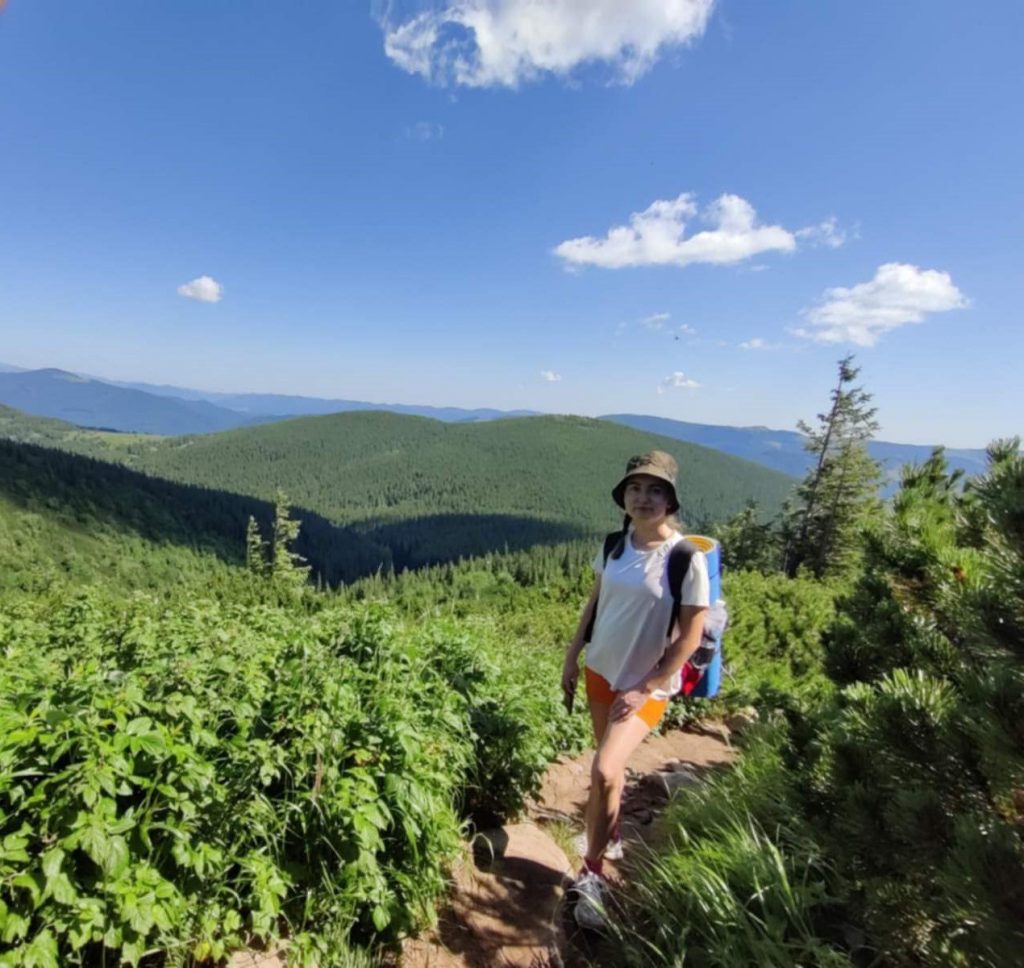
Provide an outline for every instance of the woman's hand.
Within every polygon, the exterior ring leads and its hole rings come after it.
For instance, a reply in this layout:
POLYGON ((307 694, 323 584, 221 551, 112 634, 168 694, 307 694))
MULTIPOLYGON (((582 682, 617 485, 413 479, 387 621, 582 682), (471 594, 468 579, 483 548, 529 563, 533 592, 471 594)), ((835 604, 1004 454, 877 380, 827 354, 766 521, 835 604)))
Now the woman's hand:
POLYGON ((567 694, 574 694, 579 677, 579 668, 578 657, 574 655, 567 655, 563 664, 562 678, 561 682, 563 691, 567 694))
POLYGON ((617 722, 626 720, 633 715, 642 707, 649 697, 647 693, 639 689, 631 689, 619 693, 612 705, 610 711, 610 719, 617 722))

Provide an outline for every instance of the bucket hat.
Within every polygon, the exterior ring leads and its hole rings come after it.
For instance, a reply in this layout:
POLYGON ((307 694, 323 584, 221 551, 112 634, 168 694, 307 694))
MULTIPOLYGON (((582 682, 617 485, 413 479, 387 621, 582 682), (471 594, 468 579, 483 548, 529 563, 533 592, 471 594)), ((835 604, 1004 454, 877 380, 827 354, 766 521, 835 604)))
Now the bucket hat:
POLYGON ((627 482, 631 477, 642 475, 653 476, 670 486, 669 513, 673 513, 680 508, 676 492, 676 481, 678 473, 677 461, 670 455, 662 451, 655 450, 628 459, 624 476, 612 491, 612 496, 617 505, 624 508, 624 493, 627 482))

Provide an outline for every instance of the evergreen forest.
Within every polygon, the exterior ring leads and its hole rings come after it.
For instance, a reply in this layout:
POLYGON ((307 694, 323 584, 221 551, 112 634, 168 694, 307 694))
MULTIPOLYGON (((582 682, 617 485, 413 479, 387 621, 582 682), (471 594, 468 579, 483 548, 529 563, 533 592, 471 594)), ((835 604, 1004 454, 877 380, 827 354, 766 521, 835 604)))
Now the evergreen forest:
MULTIPOLYGON (((351 527, 366 545, 379 547, 377 566, 398 571, 484 553, 594 537, 618 526, 607 482, 616 480, 624 455, 660 447, 679 459, 683 521, 697 531, 755 501, 768 512, 779 509, 793 481, 789 477, 719 452, 592 419, 573 417, 520 418, 469 424, 447 424, 433 419, 380 412, 360 412, 301 418, 216 434, 168 438, 86 431, 71 425, 0 408, 0 436, 113 462, 160 479, 273 501, 282 488, 299 508, 339 525, 351 527)), ((366 561, 353 540, 352 567, 323 568, 318 558, 309 559, 328 584, 349 579, 366 561)))
POLYGON ((759 715, 734 766, 672 802, 663 818, 663 848, 642 861, 609 936, 618 965, 1011 967, 1024 949, 1024 467, 1018 440, 992 442, 985 472, 971 479, 949 469, 942 452, 904 469, 898 491, 883 502, 867 447, 876 417, 849 357, 817 422, 802 426, 813 469, 799 482, 716 452, 599 421, 553 416, 459 425, 385 413, 338 414, 181 439, 106 434, 0 409, 0 967, 219 965, 234 951, 286 938, 295 965, 370 966, 393 960, 396 943, 434 920, 454 862, 471 832, 518 814, 552 760, 588 744, 586 712, 565 713, 559 686, 562 658, 593 580, 589 566, 601 534, 620 525, 608 494, 629 455, 659 446, 679 459, 683 526, 721 539, 730 619, 723 692, 715 701, 673 700, 671 724, 753 705, 759 715))

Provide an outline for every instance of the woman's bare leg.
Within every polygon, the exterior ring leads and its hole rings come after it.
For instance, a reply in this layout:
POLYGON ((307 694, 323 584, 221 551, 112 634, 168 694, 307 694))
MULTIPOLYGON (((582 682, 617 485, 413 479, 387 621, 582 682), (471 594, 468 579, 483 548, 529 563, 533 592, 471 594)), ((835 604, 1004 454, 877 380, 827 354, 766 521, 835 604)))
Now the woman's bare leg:
POLYGON ((651 727, 637 715, 631 715, 626 721, 609 722, 597 749, 592 767, 590 796, 588 801, 587 818, 588 843, 587 860, 598 861, 603 855, 618 818, 624 782, 625 767, 629 758, 650 732, 651 727))
MULTIPOLYGON (((595 741, 595 760, 605 734, 610 716, 611 705, 590 701, 589 707, 595 741)), ((591 781, 585 813, 585 826, 588 838, 596 823, 596 815, 599 809, 600 802, 596 785, 591 781)))
POLYGON ((589 708, 595 743, 595 749, 600 745, 605 733, 609 719, 611 706, 607 704, 590 701, 589 708))

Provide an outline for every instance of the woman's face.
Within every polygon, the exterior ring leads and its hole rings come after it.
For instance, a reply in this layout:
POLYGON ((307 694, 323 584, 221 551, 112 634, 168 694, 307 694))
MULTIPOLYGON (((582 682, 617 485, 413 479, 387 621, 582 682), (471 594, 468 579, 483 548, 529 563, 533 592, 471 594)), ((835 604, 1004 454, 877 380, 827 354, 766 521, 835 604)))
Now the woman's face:
POLYGON ((670 489, 664 482, 655 477, 647 475, 636 475, 629 479, 625 487, 623 498, 626 512, 635 520, 643 520, 652 521, 667 517, 670 504, 670 489))

